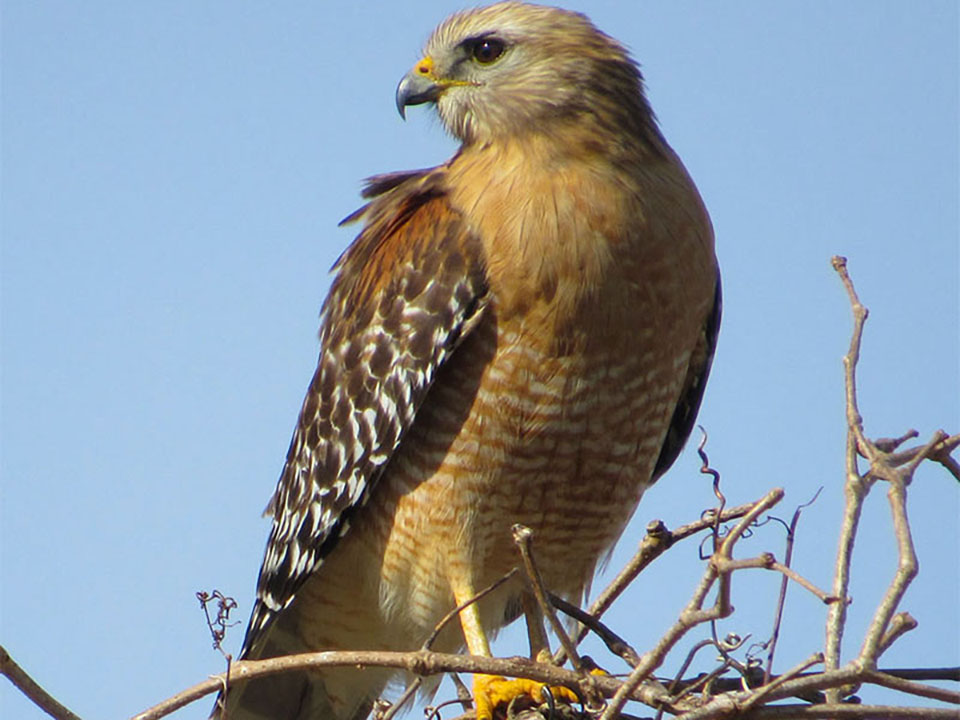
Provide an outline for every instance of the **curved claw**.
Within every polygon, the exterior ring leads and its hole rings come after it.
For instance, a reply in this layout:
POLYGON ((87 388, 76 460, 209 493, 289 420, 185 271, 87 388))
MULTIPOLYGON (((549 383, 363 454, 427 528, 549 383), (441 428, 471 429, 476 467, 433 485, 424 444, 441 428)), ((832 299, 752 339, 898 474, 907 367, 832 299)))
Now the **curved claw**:
MULTIPOLYGON (((501 676, 495 676, 476 674, 474 678, 473 685, 475 709, 477 720, 492 720, 495 709, 501 704, 506 705, 515 698, 522 695, 530 696, 535 702, 540 703, 544 702, 545 698, 542 691, 544 684, 536 681, 522 678, 508 679, 501 676)), ((577 694, 566 687, 558 686, 548 688, 555 699, 576 702, 580 701, 577 694)))

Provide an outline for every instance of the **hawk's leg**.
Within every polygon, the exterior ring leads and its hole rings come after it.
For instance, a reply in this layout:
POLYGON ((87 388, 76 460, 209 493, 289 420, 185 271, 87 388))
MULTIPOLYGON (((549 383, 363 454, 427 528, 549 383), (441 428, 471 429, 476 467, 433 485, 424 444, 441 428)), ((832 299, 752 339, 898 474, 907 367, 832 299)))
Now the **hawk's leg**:
MULTIPOLYGON (((527 695, 539 703, 545 701, 542 691, 543 683, 523 678, 509 679, 499 676, 475 674, 473 682, 474 703, 477 720, 492 720, 494 711, 499 704, 507 704, 518 696, 527 695)), ((490 657, 491 653, 489 643, 481 623, 478 603, 471 603, 460 612, 460 618, 467 646, 471 654, 490 657)), ((468 586, 457 589, 454 594, 457 604, 462 605, 475 596, 475 592, 468 586)), ((575 693, 565 687, 551 687, 551 692, 555 698, 561 698, 574 702, 578 700, 575 693)), ((524 606, 526 611, 526 600, 524 606)))

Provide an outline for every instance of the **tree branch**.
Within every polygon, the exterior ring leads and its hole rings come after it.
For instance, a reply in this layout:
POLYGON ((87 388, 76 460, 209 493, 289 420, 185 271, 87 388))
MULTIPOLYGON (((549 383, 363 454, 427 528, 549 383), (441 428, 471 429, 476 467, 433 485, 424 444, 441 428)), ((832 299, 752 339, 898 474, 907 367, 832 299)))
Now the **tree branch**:
POLYGON ((41 709, 56 720, 80 720, 80 718, 45 691, 33 678, 15 662, 4 647, 0 646, 0 673, 8 678, 12 684, 16 687, 28 698, 41 709))

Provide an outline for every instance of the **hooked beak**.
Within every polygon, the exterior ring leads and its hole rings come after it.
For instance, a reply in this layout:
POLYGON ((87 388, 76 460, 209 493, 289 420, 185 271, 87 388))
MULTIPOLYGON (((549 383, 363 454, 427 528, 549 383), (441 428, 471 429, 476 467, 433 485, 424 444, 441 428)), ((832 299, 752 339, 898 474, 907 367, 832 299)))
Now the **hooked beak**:
POLYGON ((405 107, 436 101, 442 93, 445 87, 434 74, 434 64, 432 58, 428 56, 415 65, 404 77, 399 84, 396 93, 396 103, 399 114, 405 119, 405 107))

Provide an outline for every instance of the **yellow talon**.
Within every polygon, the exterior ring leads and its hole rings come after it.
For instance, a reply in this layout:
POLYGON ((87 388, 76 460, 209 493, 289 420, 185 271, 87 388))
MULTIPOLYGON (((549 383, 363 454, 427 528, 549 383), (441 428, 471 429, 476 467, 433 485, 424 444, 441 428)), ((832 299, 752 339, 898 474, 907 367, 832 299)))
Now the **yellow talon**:
MULTIPOLYGON (((476 674, 473 681, 475 710, 477 720, 492 720, 495 709, 500 705, 509 704, 514 698, 524 695, 531 697, 536 703, 541 703, 545 700, 542 690, 544 684, 536 681, 522 678, 508 679, 501 676, 495 676, 476 674)), ((579 701, 576 693, 565 687, 559 686, 550 688, 551 693, 555 699, 560 699, 575 702, 579 701)))

